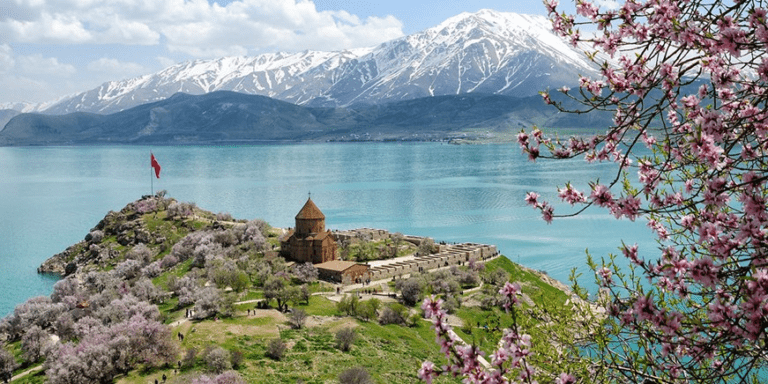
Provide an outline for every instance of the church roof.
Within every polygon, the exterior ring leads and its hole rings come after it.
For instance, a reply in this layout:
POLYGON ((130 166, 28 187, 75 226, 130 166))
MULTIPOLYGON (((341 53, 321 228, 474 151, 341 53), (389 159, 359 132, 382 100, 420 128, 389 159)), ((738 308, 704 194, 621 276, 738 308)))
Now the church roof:
POLYGON ((296 216, 295 219, 325 219, 324 215, 314 203, 310 197, 303 207, 296 216))
POLYGON ((331 271, 342 272, 354 266, 359 264, 358 263, 349 261, 335 260, 331 260, 333 261, 329 261, 319 264, 315 264, 315 268, 331 271))

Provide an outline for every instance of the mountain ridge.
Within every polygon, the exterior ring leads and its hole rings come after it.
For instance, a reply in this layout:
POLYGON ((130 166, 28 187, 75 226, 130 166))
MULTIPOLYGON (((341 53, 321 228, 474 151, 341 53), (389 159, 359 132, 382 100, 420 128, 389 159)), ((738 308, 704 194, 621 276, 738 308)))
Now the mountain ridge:
POLYGON ((155 73, 124 80, 107 82, 98 87, 32 111, 49 114, 64 114, 78 111, 107 114, 125 110, 138 105, 164 99, 178 92, 201 94, 222 90, 261 95, 309 107, 345 107, 357 104, 379 104, 420 98, 473 92, 518 97, 533 96, 543 89, 575 84, 578 73, 587 74, 595 70, 583 54, 553 34, 545 17, 482 10, 476 13, 463 13, 450 18, 434 27, 371 47, 331 52, 307 51, 296 53, 269 53, 251 57, 228 57, 179 63, 155 73))
POLYGON ((537 96, 522 98, 501 95, 471 94, 430 97, 374 105, 360 104, 354 107, 306 107, 258 95, 249 95, 228 91, 218 91, 202 95, 176 94, 169 98, 108 115, 80 112, 65 115, 21 114, 12 118, 0 133, 0 145, 13 146, 27 145, 198 144, 240 144, 287 141, 390 141, 396 140, 447 141, 455 139, 504 136, 508 138, 521 128, 537 125, 574 128, 602 123, 597 115, 588 123, 563 118, 537 96))

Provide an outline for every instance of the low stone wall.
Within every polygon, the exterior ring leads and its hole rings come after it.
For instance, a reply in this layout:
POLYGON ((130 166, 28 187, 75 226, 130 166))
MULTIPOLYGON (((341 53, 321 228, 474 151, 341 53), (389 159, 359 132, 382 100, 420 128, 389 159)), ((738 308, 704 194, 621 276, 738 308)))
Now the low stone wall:
POLYGON ((461 243, 463 244, 444 245, 440 248, 444 250, 435 254, 420 256, 407 260, 399 261, 375 267, 370 270, 370 274, 371 280, 379 280, 402 276, 454 265, 464 265, 473 259, 480 262, 498 255, 498 250, 494 245, 490 245, 470 243, 461 243))
POLYGON ((358 236, 362 235, 372 241, 379 241, 384 240, 390 238, 391 234, 386 230, 381 229, 363 228, 359 228, 357 229, 341 231, 335 231, 334 234, 339 241, 345 241, 349 243, 353 243, 358 240, 358 236))

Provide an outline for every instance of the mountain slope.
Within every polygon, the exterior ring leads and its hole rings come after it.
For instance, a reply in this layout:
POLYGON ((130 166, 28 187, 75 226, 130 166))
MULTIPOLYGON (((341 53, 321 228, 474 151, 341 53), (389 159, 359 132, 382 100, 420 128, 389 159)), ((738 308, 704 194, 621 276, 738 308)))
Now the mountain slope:
POLYGON ((520 97, 531 96, 544 89, 573 84, 579 74, 591 73, 593 69, 583 55, 550 32, 548 20, 542 16, 532 16, 483 10, 473 14, 463 13, 425 31, 387 42, 375 47, 334 52, 273 53, 250 57, 228 57, 212 60, 198 60, 175 65, 157 73, 126 80, 108 82, 97 88, 66 99, 44 110, 48 114, 63 114, 79 111, 107 114, 167 98, 178 92, 201 94, 222 90, 267 96, 300 105, 323 107, 349 106, 355 104, 376 104, 434 96, 463 94, 472 92, 520 97))
POLYGON ((11 120, 14 117, 20 114, 21 113, 17 111, 12 109, 0 109, 0 131, 2 131, 7 122, 11 120))
MULTIPOLYGON (((147 104, 109 115, 103 115, 81 112, 59 116, 36 114, 22 114, 11 119, 0 134, 0 145, 69 145, 92 144, 225 144, 279 141, 372 140, 446 140, 476 133, 510 135, 522 128, 538 124, 550 127, 567 127, 580 128, 570 119, 561 119, 556 110, 544 104, 539 96, 520 98, 500 95, 470 94, 429 97, 377 105, 359 105, 352 107, 326 108, 310 108, 256 95, 248 95, 227 91, 218 91, 202 95, 177 94, 165 100, 147 104)), ((595 115, 590 124, 600 124, 599 116, 595 115)))

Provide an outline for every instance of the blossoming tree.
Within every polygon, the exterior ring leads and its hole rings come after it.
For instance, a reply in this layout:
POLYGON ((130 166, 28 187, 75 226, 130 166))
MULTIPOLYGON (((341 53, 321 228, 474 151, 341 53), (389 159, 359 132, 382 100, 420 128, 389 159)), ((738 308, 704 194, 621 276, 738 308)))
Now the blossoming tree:
MULTIPOLYGON (((632 266, 629 274, 619 271, 613 258, 598 265, 591 263, 599 282, 611 295, 603 334, 595 337, 596 355, 614 378, 624 377, 636 382, 660 382, 732 380, 742 382, 757 378, 766 367, 768 309, 767 177, 768 124, 766 106, 768 95, 768 22, 766 4, 758 1, 706 1, 628 0, 616 10, 604 10, 587 1, 576 0, 577 16, 559 13, 557 1, 546 2, 555 31, 575 44, 590 44, 595 50, 590 56, 601 68, 600 79, 581 77, 579 91, 559 90, 584 106, 576 112, 611 111, 614 121, 604 134, 561 140, 547 137, 539 129, 518 134, 518 141, 529 157, 569 158, 583 155, 587 161, 615 161, 620 168, 616 178, 605 183, 591 182, 589 191, 581 191, 569 183, 558 189, 559 198, 576 207, 574 215, 592 205, 607 210, 618 219, 645 219, 658 240, 659 250, 639 250, 637 245, 622 245, 620 249, 632 266), (598 33, 590 36, 580 34, 579 25, 596 24, 598 33)), ((552 205, 532 191, 525 199, 549 221, 556 216, 552 205)), ((564 106, 545 93, 544 100, 564 110, 564 106)))
MULTIPOLYGON (((768 95, 768 5, 761 1, 729 0, 625 0, 618 8, 606 9, 584 0, 576 0, 576 16, 562 13, 556 0, 545 1, 555 32, 585 50, 601 71, 595 78, 582 76, 578 90, 560 89, 558 94, 543 93, 544 100, 563 111, 581 113, 611 112, 613 121, 602 134, 561 139, 536 129, 518 134, 518 142, 532 161, 540 158, 561 159, 582 156, 589 162, 616 162, 616 177, 580 187, 567 183, 558 189, 559 198, 574 207, 562 216, 578 214, 589 208, 606 210, 617 219, 644 220, 658 239, 658 249, 639 249, 638 245, 617 244, 629 267, 618 268, 620 256, 612 255, 598 263, 587 261, 604 293, 605 317, 582 314, 599 322, 579 351, 594 361, 590 368, 591 376, 575 378, 587 382, 607 381, 661 383, 692 382, 758 382, 766 373, 768 310, 768 163, 768 113, 765 108, 768 95), (575 111, 564 102, 568 97, 579 104, 575 111), (579 30, 587 24, 596 28, 596 32, 579 30)), ((525 198, 548 222, 557 217, 553 204, 532 191, 525 198)), ((503 341, 513 353, 528 341, 511 339, 503 341)), ((421 377, 433 377, 434 365, 424 364, 421 377)), ((425 304, 427 314, 440 313, 433 300, 425 304)), ((494 382, 461 371, 472 382, 494 382)), ((460 350, 461 360, 470 360, 472 351, 460 350)), ((443 336, 445 350, 452 350, 449 336, 443 336)), ((575 379, 566 375, 560 381, 575 379)))

